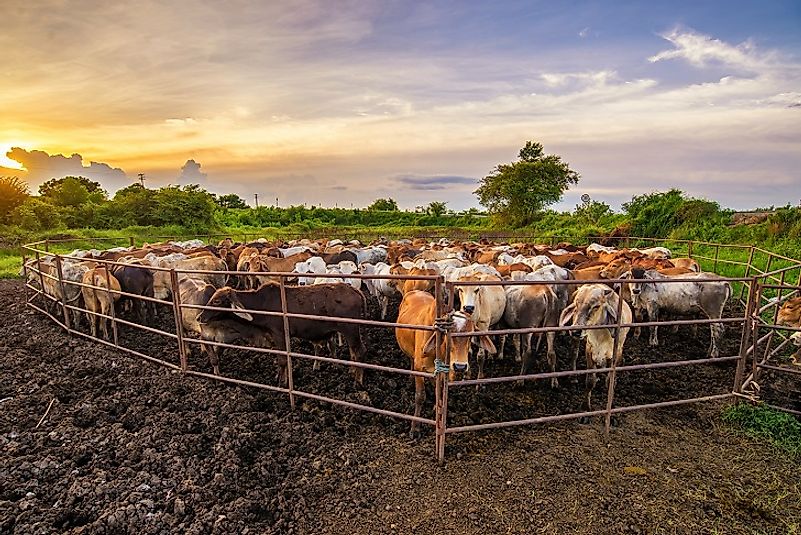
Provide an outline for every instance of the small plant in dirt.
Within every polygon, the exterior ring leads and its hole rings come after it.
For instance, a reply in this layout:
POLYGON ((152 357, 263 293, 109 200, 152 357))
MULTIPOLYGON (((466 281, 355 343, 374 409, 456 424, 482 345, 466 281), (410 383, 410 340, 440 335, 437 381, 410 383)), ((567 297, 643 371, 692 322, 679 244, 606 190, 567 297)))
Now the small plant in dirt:
POLYGON ((763 405, 755 405, 748 403, 738 403, 723 410, 721 417, 724 423, 737 430, 749 436, 762 439, 767 441, 776 447, 796 457, 801 459, 801 422, 792 415, 772 409, 763 405))

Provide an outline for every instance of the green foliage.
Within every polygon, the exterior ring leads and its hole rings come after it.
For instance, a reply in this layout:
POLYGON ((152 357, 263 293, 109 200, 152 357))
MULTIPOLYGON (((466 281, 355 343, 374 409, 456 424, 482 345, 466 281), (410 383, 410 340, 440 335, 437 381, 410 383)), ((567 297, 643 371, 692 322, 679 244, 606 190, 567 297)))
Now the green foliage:
POLYGON ((105 213, 110 225, 114 228, 131 225, 145 225, 152 224, 152 210, 155 203, 156 190, 148 189, 139 184, 133 184, 116 192, 112 202, 107 205, 105 213))
POLYGON ((248 208, 247 204, 242 198, 235 194, 224 194, 226 195, 214 196, 216 204, 221 208, 226 209, 243 209, 248 208))
POLYGON ((381 198, 376 200, 366 208, 369 211, 398 211, 399 209, 397 203, 394 199, 390 198, 381 198))
POLYGON ((77 207, 89 202, 89 191, 80 181, 73 177, 66 177, 58 186, 53 188, 46 197, 49 197, 55 206, 70 207, 77 207))
POLYGON ((181 225, 188 228, 203 231, 213 227, 215 210, 216 205, 212 195, 197 185, 187 185, 182 188, 177 186, 170 186, 159 189, 155 196, 155 203, 152 209, 152 220, 157 225, 181 225))
POLYGON ((439 217, 446 213, 447 207, 447 202, 434 201, 430 203, 426 209, 426 213, 435 217, 439 217))
POLYGON ((607 204, 599 201, 590 200, 576 206, 574 213, 574 217, 586 223, 596 224, 603 219, 611 215, 612 213, 611 207, 607 204))
POLYGON ((529 224, 542 209, 560 200, 571 184, 577 184, 580 177, 578 173, 574 171, 557 155, 544 155, 542 144, 528 140, 520 151, 518 161, 508 164, 500 164, 488 175, 481 179, 481 184, 475 192, 478 196, 480 203, 505 224, 522 225, 529 224))
POLYGON ((19 206, 29 197, 27 184, 17 177, 0 177, 0 223, 7 223, 10 215, 19 206))
POLYGON ((55 178, 51 179, 39 186, 39 196, 52 197, 62 186, 64 182, 69 180, 81 184, 85 188, 88 193, 100 193, 104 199, 106 197, 106 193, 102 188, 100 183, 93 181, 81 176, 69 176, 61 178, 55 178))
POLYGON ((792 455, 801 457, 801 422, 793 416, 783 412, 772 409, 763 405, 753 405, 749 403, 739 403, 725 408, 720 418, 727 424, 750 436, 766 440, 774 446, 792 455))

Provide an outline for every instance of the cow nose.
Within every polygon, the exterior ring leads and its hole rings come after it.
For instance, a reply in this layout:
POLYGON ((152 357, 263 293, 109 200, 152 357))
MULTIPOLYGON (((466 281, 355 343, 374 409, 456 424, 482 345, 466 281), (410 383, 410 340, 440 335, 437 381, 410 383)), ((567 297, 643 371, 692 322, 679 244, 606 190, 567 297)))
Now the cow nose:
POLYGON ((632 290, 632 292, 635 296, 636 295, 640 294, 640 290, 639 289, 636 289, 632 290))
POLYGON ((452 366, 453 370, 457 372, 463 372, 467 371, 468 365, 468 363, 453 363, 452 366))
POLYGON ((471 314, 474 312, 475 308, 473 305, 465 305, 463 308, 464 312, 471 314))

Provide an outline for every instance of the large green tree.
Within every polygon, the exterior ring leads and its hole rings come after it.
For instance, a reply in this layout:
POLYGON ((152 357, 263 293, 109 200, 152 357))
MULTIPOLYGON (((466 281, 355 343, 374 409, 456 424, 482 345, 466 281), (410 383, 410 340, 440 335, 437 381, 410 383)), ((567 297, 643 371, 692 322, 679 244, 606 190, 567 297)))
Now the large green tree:
POLYGON ((56 178, 52 178, 39 186, 39 194, 44 197, 52 197, 63 185, 67 180, 81 184, 89 194, 100 193, 104 198, 107 194, 102 188, 99 182, 93 181, 85 177, 79 176, 66 176, 68 177, 56 178))
POLYGON ((479 187, 475 192, 481 204, 489 209, 490 213, 501 217, 505 222, 520 225, 529 224, 535 215, 544 208, 559 201, 569 186, 577 184, 581 176, 557 155, 545 155, 542 144, 528 140, 525 145, 519 152, 518 160, 508 164, 500 164, 488 175, 483 178, 479 187))
POLYGON ((215 201, 220 208, 227 209, 244 209, 248 207, 245 201, 240 197, 236 194, 232 193, 231 194, 227 194, 215 196, 215 201))

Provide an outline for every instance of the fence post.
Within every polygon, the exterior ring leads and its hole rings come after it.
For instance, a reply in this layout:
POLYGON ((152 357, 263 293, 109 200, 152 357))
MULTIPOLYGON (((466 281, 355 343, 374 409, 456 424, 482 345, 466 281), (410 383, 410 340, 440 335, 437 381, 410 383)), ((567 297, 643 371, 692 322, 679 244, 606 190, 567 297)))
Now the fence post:
POLYGON ((291 346, 291 337, 289 324, 285 283, 285 276, 280 276, 280 290, 282 313, 284 332, 284 340, 286 352, 286 363, 285 367, 287 376, 287 384, 289 392, 290 405, 293 410, 295 409, 295 396, 293 392, 293 376, 292 369, 291 346))
MULTIPOLYGON (((754 341, 752 355, 752 381, 757 383, 758 375, 758 366, 757 368, 758 360, 757 353, 758 347, 757 347, 759 339, 758 334, 759 323, 760 319, 756 314, 753 319, 753 337, 754 341)), ((758 282, 756 284, 755 303, 755 311, 757 311, 761 308, 762 294, 762 284, 758 282)), ((755 276, 755 282, 757 279, 755 276)))
MULTIPOLYGON (((751 245, 748 259, 747 264, 744 275, 746 278, 750 276, 750 272, 752 268, 752 264, 755 250, 755 246, 751 245)), ((743 282, 741 288, 739 299, 741 302, 745 293, 745 289, 746 283, 749 287, 749 294, 751 290, 751 286, 753 283, 753 278, 752 281, 747 283, 743 282)))
POLYGON ((45 251, 48 252, 49 252, 49 239, 45 239, 44 243, 45 247, 45 251))
POLYGON ((42 298, 43 307, 47 310, 48 306, 48 300, 46 295, 44 279, 40 254, 38 250, 36 252, 36 262, 37 270, 39 275, 40 283, 40 291, 42 298))
POLYGON ((65 327, 68 333, 71 332, 71 324, 69 310, 67 307, 66 298, 65 286, 63 278, 61 258, 58 254, 54 257, 56 266, 59 285, 61 296, 61 301, 64 317, 65 327))
POLYGON ((129 236, 129 245, 130 247, 134 247, 135 243, 135 240, 133 236, 129 236))
POLYGON ((718 271, 718 261, 719 257, 720 245, 716 244, 714 259, 714 265, 713 270, 716 274, 718 271))
MULTIPOLYGON (((618 293, 617 319, 613 339, 613 346, 611 370, 608 375, 608 384, 607 401, 604 430, 605 439, 608 439, 609 431, 611 423, 611 414, 614 398, 614 394, 616 378, 617 354, 618 354, 617 348, 620 335, 621 324, 623 323, 622 315, 624 299, 622 297, 623 284, 619 284, 618 293)), ((621 345, 625 343, 625 338, 621 345)), ((621 348, 621 357, 622 355, 622 346, 621 348)))
MULTIPOLYGON (((116 319, 115 305, 115 301, 111 295, 110 280, 110 265, 106 263, 105 265, 106 283, 106 292, 108 297, 110 301, 110 312, 112 319, 112 329, 114 345, 118 347, 118 329, 116 319)), ((102 318, 103 321, 106 321, 106 318, 102 318)))
MULTIPOLYGON (((444 419, 446 412, 443 404, 444 378, 446 374, 437 370, 435 366, 435 445, 435 449, 438 461, 440 464, 444 462, 445 436, 445 429, 446 423, 444 419)), ((434 292, 436 307, 436 318, 443 318, 443 310, 441 278, 439 275, 435 281, 434 292)), ((443 361, 443 356, 441 351, 442 337, 442 333, 440 329, 436 329, 434 333, 436 339, 435 358, 435 362, 443 361)))
POLYGON ((179 283, 177 273, 174 269, 170 269, 170 280, 173 306, 173 310, 176 328, 176 334, 177 338, 180 363, 182 372, 186 372, 188 368, 188 357, 184 341, 184 337, 182 317, 182 312, 179 288, 179 283))
POLYGON ((24 286, 23 284, 24 293, 26 301, 26 309, 30 301, 29 296, 28 280, 27 261, 27 256, 24 252, 22 255, 22 270, 23 280, 24 286))
MULTIPOLYGON (((742 393, 743 376, 745 369, 749 346, 749 341, 753 332, 753 318, 756 283, 756 276, 751 281, 749 288, 748 298, 744 315, 743 330, 741 336, 741 342, 735 377, 733 392, 742 393)), ((756 346, 752 352, 756 355, 756 346)), ((754 344, 756 343, 756 339, 754 339, 754 344)))

